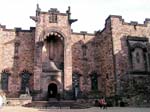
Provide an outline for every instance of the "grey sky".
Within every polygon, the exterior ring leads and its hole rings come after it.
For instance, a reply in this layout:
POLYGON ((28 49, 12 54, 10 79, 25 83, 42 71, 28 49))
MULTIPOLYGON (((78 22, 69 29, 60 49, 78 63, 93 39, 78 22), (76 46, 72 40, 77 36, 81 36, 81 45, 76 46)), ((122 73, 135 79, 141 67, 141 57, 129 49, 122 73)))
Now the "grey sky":
POLYGON ((135 21, 137 21, 142 24, 145 18, 150 18, 150 0, 0 0, 0 23, 7 26, 7 28, 21 27, 24 29, 29 29, 30 26, 35 26, 35 23, 28 17, 30 16, 34 16, 37 2, 38 2, 42 10, 45 11, 49 10, 51 8, 57 8, 61 12, 66 12, 68 6, 71 6, 72 18, 78 19, 78 22, 77 22, 72 25, 72 29, 76 32, 83 31, 93 32, 97 30, 105 28, 104 27, 105 19, 110 15, 120 15, 124 18, 126 22, 135 21))

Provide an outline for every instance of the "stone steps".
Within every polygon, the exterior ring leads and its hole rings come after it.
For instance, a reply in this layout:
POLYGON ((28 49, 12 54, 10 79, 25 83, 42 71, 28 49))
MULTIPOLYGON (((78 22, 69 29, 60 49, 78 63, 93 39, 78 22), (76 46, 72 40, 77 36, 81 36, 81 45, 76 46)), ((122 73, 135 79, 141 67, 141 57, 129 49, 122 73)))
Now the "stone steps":
POLYGON ((48 101, 34 101, 31 103, 29 103, 23 106, 28 107, 43 108, 66 108, 77 109, 82 109, 91 107, 83 104, 80 104, 74 101, 69 101, 63 100, 59 101, 52 99, 48 101))

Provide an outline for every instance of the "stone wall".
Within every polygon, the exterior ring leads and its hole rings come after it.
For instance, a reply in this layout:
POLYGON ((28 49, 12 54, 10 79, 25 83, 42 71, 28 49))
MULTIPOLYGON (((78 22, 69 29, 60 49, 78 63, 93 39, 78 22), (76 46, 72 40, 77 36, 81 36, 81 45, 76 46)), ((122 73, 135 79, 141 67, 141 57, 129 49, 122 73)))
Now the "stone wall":
MULTIPOLYGON (((0 37, 0 57, 1 55, 0 62, 0 73, 5 70, 6 71, 10 74, 8 82, 8 92, 7 90, 8 96, 17 97, 19 90, 20 92, 21 79, 20 74, 25 70, 33 74, 33 70, 34 62, 33 58, 34 46, 34 32, 28 31, 23 31, 19 32, 14 29, 10 30, 3 28, 1 28, 0 37)), ((33 87, 32 80, 34 79, 31 79, 31 88, 33 87)))
POLYGON ((72 33, 71 37, 72 51, 72 61, 73 73, 76 73, 80 75, 80 87, 81 91, 91 91, 91 86, 90 75, 94 70, 95 72, 94 53, 94 45, 93 41, 95 37, 94 34, 89 34, 85 32, 80 32, 82 33, 72 33), (84 84, 85 80, 88 82, 86 85, 84 84))
POLYGON ((14 44, 16 36, 15 34, 15 30, 9 30, 4 28, 6 27, 1 27, 0 30, 0 58, 1 56, 0 61, 0 72, 1 74, 4 70, 8 72, 9 73, 10 73, 8 84, 9 85, 8 87, 8 91, 11 91, 13 94, 18 88, 17 84, 15 84, 13 83, 14 67, 14 48, 15 50, 14 44))
MULTIPOLYGON (((12 97, 16 97, 20 91, 21 83, 21 73, 27 71, 32 74, 30 82, 30 89, 35 91, 35 94, 37 91, 37 97, 40 97, 41 90, 42 85, 41 76, 43 72, 42 69, 42 55, 44 56, 42 52, 44 42, 46 38, 57 37, 62 41, 63 45, 61 46, 63 50, 62 63, 62 73, 63 77, 62 84, 64 91, 72 91, 72 74, 76 73, 80 75, 80 87, 81 91, 86 92, 91 91, 91 75, 95 73, 98 75, 98 89, 101 94, 108 97, 116 95, 121 95, 122 89, 131 95, 136 88, 136 87, 142 85, 144 88, 136 90, 141 92, 145 88, 149 90, 149 85, 146 85, 149 83, 150 65, 150 46, 149 42, 150 36, 150 19, 145 20, 144 24, 138 24, 137 22, 125 23, 121 16, 109 16, 106 20, 105 28, 101 31, 94 34, 90 34, 86 32, 75 33, 71 31, 70 16, 68 13, 61 13, 55 9, 52 9, 47 12, 38 12, 35 17, 31 17, 36 23, 36 28, 32 28, 29 30, 24 30, 17 28, 12 30, 4 28, 5 26, 0 25, 0 74, 4 70, 10 73, 9 80, 9 86, 8 91, 12 97), (140 40, 147 39, 142 42, 138 42, 146 46, 144 49, 146 49, 147 65, 148 68, 146 69, 142 66, 146 63, 144 61, 139 65, 134 58, 135 69, 146 70, 141 72, 135 73, 131 68, 131 62, 129 50, 129 43, 134 45, 135 41, 127 43, 129 36, 130 39, 135 38, 135 40, 140 39, 140 40), (50 19, 53 10, 57 16, 57 22, 51 22, 50 19), (147 79, 145 83, 143 79, 147 79)), ((137 52, 144 52, 139 49, 138 48, 137 52)), ((46 84, 49 85, 46 81, 48 79, 44 78, 46 84)), ((138 95, 138 92, 134 93, 138 95)), ((132 55, 136 55, 136 52, 135 53, 132 55)))
MULTIPOLYGON (((18 53, 16 52, 15 51, 16 56, 17 56, 19 57, 15 60, 17 64, 16 68, 18 72, 17 75, 19 75, 21 81, 21 73, 26 72, 26 71, 30 73, 31 75, 30 83, 30 87, 31 91, 33 88, 33 84, 34 68, 34 47, 35 43, 34 45, 35 37, 35 31, 36 30, 32 29, 28 31, 19 30, 21 31, 17 32, 16 45, 18 42, 18 48, 15 49, 18 49, 18 53)), ((21 85, 20 83, 19 85, 21 85)))
POLYGON ((0 58, 1 56, 0 61, 0 72, 2 72, 2 70, 7 69, 9 69, 10 72, 12 72, 14 62, 13 58, 14 60, 14 47, 15 35, 15 31, 13 30, 7 30, 4 28, 0 28, 0 58))
POLYGON ((32 32, 18 32, 19 34, 18 33, 17 39, 19 42, 18 50, 19 62, 19 71, 22 72, 24 70, 26 70, 33 74, 34 60, 34 31, 32 32))
MULTIPOLYGON (((143 79, 143 77, 147 79, 149 79, 149 72, 147 71, 143 72, 139 72, 132 74, 133 69, 132 69, 128 43, 127 42, 128 37, 132 38, 136 38, 135 40, 138 42, 137 40, 140 39, 140 40, 145 39, 145 38, 149 40, 150 36, 150 20, 148 19, 145 20, 144 24, 138 24, 137 22, 125 23, 121 16, 110 16, 112 32, 113 44, 114 47, 113 48, 115 59, 115 63, 114 61, 115 66, 116 76, 116 84, 117 82, 116 90, 117 88, 116 94, 119 95, 124 95, 120 92, 123 91, 128 94, 125 95, 129 97, 133 100, 134 98, 133 99, 130 97, 136 97, 135 95, 138 95, 143 94, 141 93, 136 91, 138 91, 140 90, 134 86, 134 83, 136 83, 140 85, 144 85, 143 88, 149 88, 148 86, 143 79), (133 91, 134 90, 137 92, 134 94, 133 91), (128 88, 125 88, 125 84, 126 86, 128 88), (135 78, 136 80, 136 81, 134 80, 135 78), (140 82, 140 83, 137 82, 141 81, 140 82), (130 91, 125 91, 128 90, 130 91), (122 86, 124 87, 121 87, 122 86)), ((149 45, 148 40, 146 46, 147 52, 147 56, 149 53, 148 47, 149 45)), ((147 62, 148 63, 149 63, 148 59, 147 62)), ((141 69, 141 66, 140 67, 141 69)), ((141 102, 142 104, 142 101, 141 102)))
POLYGON ((117 76, 119 76, 130 69, 128 57, 128 48, 127 43, 126 41, 128 36, 139 37, 143 38, 147 37, 145 38, 150 38, 150 31, 149 33, 150 27, 150 23, 149 23, 150 21, 145 21, 145 24, 140 24, 133 22, 129 23, 125 23, 121 17, 119 16, 111 16, 112 32, 113 43, 114 47, 113 46, 114 54, 116 59, 115 66, 116 64, 116 69, 117 73, 116 71, 117 76))
POLYGON ((111 22, 109 18, 106 21, 105 28, 101 31, 97 32, 95 40, 96 47, 95 50, 95 60, 97 63, 96 62, 96 67, 94 67, 98 70, 100 77, 99 75, 100 82, 99 80, 101 87, 100 85, 100 90, 104 96, 105 96, 105 95, 109 97, 109 96, 113 96, 115 93, 115 87, 114 83, 115 79, 114 74, 114 63, 113 48, 112 37, 111 26, 111 22))

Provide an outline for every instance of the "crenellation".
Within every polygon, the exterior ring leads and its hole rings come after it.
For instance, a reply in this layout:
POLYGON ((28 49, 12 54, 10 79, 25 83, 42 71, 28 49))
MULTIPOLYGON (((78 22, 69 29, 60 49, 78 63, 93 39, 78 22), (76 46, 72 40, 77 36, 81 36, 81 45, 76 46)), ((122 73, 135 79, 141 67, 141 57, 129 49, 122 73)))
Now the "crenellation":
POLYGON ((17 28, 14 28, 16 32, 31 32, 35 31, 35 27, 30 27, 30 29, 28 30, 23 29, 19 27, 15 27, 17 28))
POLYGON ((138 22, 136 21, 132 21, 128 24, 136 26, 137 24, 138 26, 138 22))
POLYGON ((147 26, 150 23, 149 21, 150 21, 149 18, 146 18, 143 24, 139 24, 137 21, 132 21, 129 23, 124 21, 124 19, 122 18, 122 16, 114 16, 114 15, 111 15, 106 19, 106 24, 108 19, 109 20, 110 18, 112 18, 112 23, 113 21, 116 21, 116 22, 118 21, 118 23, 122 24, 122 25, 131 25, 131 26, 142 26, 142 27, 147 27, 147 26), (120 21, 120 22, 119 22, 120 21))

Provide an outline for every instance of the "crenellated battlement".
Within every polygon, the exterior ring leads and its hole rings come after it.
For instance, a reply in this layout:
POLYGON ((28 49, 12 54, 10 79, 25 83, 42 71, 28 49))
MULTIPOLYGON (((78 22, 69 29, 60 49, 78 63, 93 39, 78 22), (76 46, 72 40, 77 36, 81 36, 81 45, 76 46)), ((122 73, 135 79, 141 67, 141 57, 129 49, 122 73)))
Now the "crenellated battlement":
POLYGON ((140 24, 136 21, 131 21, 130 23, 126 22, 125 21, 122 17, 123 16, 114 15, 110 15, 106 20, 106 24, 108 21, 112 21, 115 20, 119 22, 123 25, 131 25, 136 26, 134 25, 139 26, 147 27, 149 23, 150 26, 150 18, 146 18, 144 22, 142 23, 144 24, 140 24))
POLYGON ((1 25, 0 23, 0 29, 2 29, 4 31, 10 31, 23 32, 31 32, 35 31, 35 27, 30 27, 30 29, 29 30, 25 29, 23 29, 20 27, 16 27, 13 29, 8 29, 7 30, 6 25, 1 25))
POLYGON ((23 29, 19 27, 15 27, 14 30, 17 32, 31 32, 35 31, 35 27, 30 27, 30 29, 28 30, 23 29))

